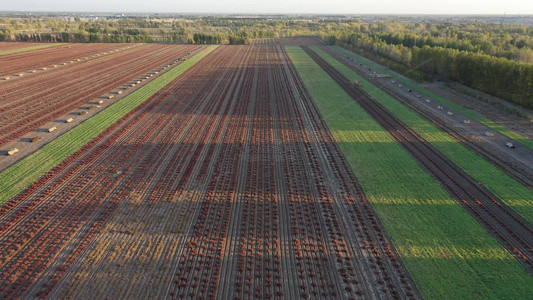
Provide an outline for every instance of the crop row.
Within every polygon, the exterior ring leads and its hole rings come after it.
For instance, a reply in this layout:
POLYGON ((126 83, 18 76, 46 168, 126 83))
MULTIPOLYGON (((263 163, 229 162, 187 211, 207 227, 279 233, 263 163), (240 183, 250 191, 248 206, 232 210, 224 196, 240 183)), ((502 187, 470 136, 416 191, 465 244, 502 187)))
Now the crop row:
MULTIPOLYGON (((100 142, 105 134, 85 145, 82 150, 69 157, 57 167, 47 173, 36 183, 3 206, 1 212, 2 250, 0 254, 1 259, 6 262, 2 267, 7 272, 3 272, 1 293, 6 297, 11 297, 27 290, 40 273, 50 266, 59 251, 66 249, 59 264, 55 262, 55 273, 43 279, 36 295, 44 298, 52 289, 121 201, 130 193, 130 186, 118 186, 121 181, 106 173, 109 163, 99 163, 88 166, 83 163, 74 163, 85 150, 92 149, 87 154, 83 154, 82 162, 101 158, 101 154, 109 148, 117 138, 128 130, 128 126, 124 126, 114 135, 100 142), (69 242, 72 246, 66 247, 69 242)), ((196 62, 215 48, 208 49, 159 77, 152 82, 66 134, 75 139, 77 133, 86 136, 94 136, 103 131, 108 134, 118 126, 115 122, 123 116, 128 117, 139 111, 139 105, 196 62), (100 124, 99 131, 88 132, 87 128, 94 128, 96 124, 100 124)), ((114 164, 124 166, 134 158, 137 152, 122 153, 114 150, 107 159, 114 164)), ((150 133, 143 136, 144 144, 153 137, 150 133)), ((72 147, 83 145, 66 145, 72 153, 72 147)), ((62 159, 55 155, 54 159, 62 159)))
POLYGON ((254 45, 289 45, 308 46, 312 46, 323 45, 323 42, 317 38, 313 37, 301 37, 297 38, 274 38, 254 39, 253 42, 254 45))
MULTIPOLYGON (((96 296, 130 297, 137 292, 148 298, 214 298, 340 298, 378 295, 392 298, 417 297, 394 252, 369 206, 364 204, 347 167, 308 98, 303 103, 295 93, 307 97, 293 70, 287 66, 288 60, 278 47, 223 47, 202 63, 201 74, 189 73, 182 83, 160 94, 165 100, 147 108, 118 133, 108 133, 117 139, 107 143, 108 148, 88 157, 76 157, 75 164, 92 169, 105 165, 105 173, 120 181, 107 198, 121 198, 129 190, 131 194, 116 208, 117 212, 107 221, 106 230, 77 264, 71 265, 50 293, 71 298, 84 298, 83 290, 94 289, 96 296), (149 265, 161 265, 160 258, 142 256, 157 247, 147 245, 159 235, 157 248, 172 249, 169 269, 148 269, 155 274, 150 282, 150 291, 143 290, 146 284, 139 272, 149 265), (342 185, 339 192, 329 186, 330 171, 342 185), (358 225, 357 233, 347 232, 345 223, 358 225), (122 248, 124 243, 133 247, 109 254, 106 249, 122 248), (153 207, 166 207, 167 211, 154 215, 153 207), (180 218, 170 213, 176 210, 189 213, 180 218), (320 158, 323 152, 327 153, 327 162, 320 158), (213 67, 210 74, 205 67, 211 63, 213 67), (120 263, 120 270, 112 268, 120 263)), ((106 176, 91 178, 89 182, 107 182, 106 176)), ((76 182, 85 181, 80 174, 76 182)))
POLYGON ((283 49, 275 46, 226 46, 219 49, 191 69, 187 74, 129 113, 9 202, 0 211, 0 258, 4 261, 1 293, 4 297, 31 296, 45 297, 88 298, 86 290, 93 290, 91 297, 130 298, 140 296, 147 298, 336 298, 418 298, 391 242, 385 233, 283 49))
MULTIPOLYGON (((218 146, 209 157, 213 161, 213 174, 202 202, 177 269, 175 287, 171 288, 170 296, 181 298, 207 297, 254 298, 313 298, 355 297, 365 295, 388 295, 399 298, 401 294, 414 296, 413 291, 404 290, 410 280, 397 273, 402 266, 391 263, 394 255, 379 238, 386 239, 380 231, 376 218, 371 219, 372 211, 369 207, 357 216, 355 208, 358 196, 353 195, 348 202, 332 193, 324 182, 327 166, 318 157, 320 152, 311 140, 321 129, 318 114, 313 114, 314 118, 303 118, 301 114, 308 108, 293 94, 297 88, 295 74, 285 66, 289 61, 274 47, 255 47, 251 55, 262 57, 260 67, 251 62, 244 74, 243 87, 236 92, 235 107, 222 142, 215 142, 218 146), (356 245, 353 236, 345 232, 338 218, 344 213, 335 208, 338 201, 351 208, 353 220, 361 226, 359 239, 356 245), (368 260, 357 258, 365 256, 368 260)), ((322 151, 332 151, 327 140, 322 151)), ((336 162, 328 161, 333 169, 338 172, 336 162)), ((341 161, 340 152, 330 154, 341 161)), ((345 186, 353 188, 353 182, 347 182, 345 186)), ((343 181, 339 173, 334 173, 343 181)))
MULTIPOLYGON (((174 244, 176 240, 175 232, 182 232, 186 229, 191 217, 186 215, 196 205, 195 201, 179 201, 182 197, 189 198, 189 194, 194 194, 183 189, 182 183, 190 179, 191 175, 189 165, 195 165, 194 156, 202 143, 196 143, 206 132, 207 126, 212 120, 211 116, 202 112, 215 110, 220 104, 204 100, 210 95, 209 83, 218 82, 217 87, 225 78, 217 73, 206 81, 198 79, 198 73, 205 74, 206 70, 224 61, 211 56, 206 61, 202 61, 193 73, 189 72, 186 78, 191 81, 176 82, 162 92, 159 99, 133 118, 129 124, 112 136, 119 136, 90 165, 107 165, 106 173, 113 174, 121 182, 117 189, 126 191, 130 194, 118 207, 119 212, 108 222, 107 231, 117 233, 97 240, 96 244, 82 260, 80 273, 73 269, 71 276, 79 279, 73 282, 68 279, 61 283, 62 288, 55 292, 60 293, 71 282, 66 291, 68 298, 79 298, 84 286, 92 286, 98 290, 97 295, 104 297, 110 293, 128 298, 148 292, 141 287, 147 283, 142 281, 144 275, 140 273, 122 274, 106 273, 106 269, 114 269, 114 261, 119 261, 124 271, 132 268, 139 273, 139 264, 160 264, 163 255, 173 256, 175 252, 163 253, 159 257, 144 245, 159 236, 157 249, 166 248, 169 243, 174 244), (111 243, 113 249, 122 248, 123 242, 132 246, 108 259, 105 249, 111 243), (85 276, 86 272, 104 272, 96 279, 85 276), (119 153, 120 157, 126 157, 125 161, 115 161, 113 153, 119 153), (105 263, 100 262, 92 263, 94 259, 103 259, 105 263), (137 259, 128 257, 137 257, 143 255, 142 263, 137 259), (179 212, 175 216, 171 212, 179 212), (95 264, 101 267, 95 269, 95 264)), ((152 289, 150 298, 162 298, 165 292, 164 285, 168 283, 164 281, 152 289)), ((157 269, 159 280, 169 278, 168 270, 157 269)))
MULTIPOLYGON (((165 100, 147 108, 143 113, 135 117, 130 126, 120 133, 120 138, 112 143, 111 147, 99 156, 98 160, 104 157, 105 162, 96 162, 108 166, 107 173, 119 172, 118 178, 124 178, 119 188, 138 194, 139 199, 133 200, 136 204, 126 215, 136 214, 139 209, 151 211, 151 207, 165 206, 169 208, 159 222, 151 218, 151 214, 146 215, 140 214, 137 225, 128 229, 138 229, 135 233, 137 244, 143 244, 148 236, 138 236, 144 232, 159 232, 163 235, 173 234, 176 228, 187 227, 189 216, 179 218, 166 214, 183 206, 196 206, 196 201, 187 201, 181 202, 173 200, 195 194, 188 181, 195 181, 199 173, 193 174, 192 170, 196 170, 198 156, 205 144, 206 138, 218 132, 217 128, 224 127, 221 123, 222 114, 212 115, 220 110, 227 111, 228 106, 224 105, 224 94, 216 91, 227 90, 228 86, 220 84, 228 80, 233 81, 235 73, 229 72, 213 72, 213 68, 205 77, 198 76, 197 71, 204 75, 206 70, 232 59, 231 55, 236 48, 224 48, 218 55, 200 63, 202 67, 187 75, 187 82, 174 84, 171 90, 165 90, 161 96, 165 100), (128 157, 129 163, 120 162, 115 163, 110 156, 116 152, 128 157), (161 222, 171 223, 164 226, 170 231, 161 231, 161 222), (222 101, 209 101, 213 95, 222 101)), ((76 285, 95 284, 99 286, 98 290, 105 291, 112 289, 117 293, 129 295, 131 290, 137 289, 134 279, 142 276, 138 274, 131 274, 132 280, 122 281, 120 285, 113 288, 107 282, 116 280, 116 276, 100 281, 80 279, 76 285)), ((121 232, 126 217, 117 216, 118 220, 109 220, 110 230, 121 232)), ((109 267, 109 262, 97 270, 90 270, 95 266, 88 261, 83 264, 92 272, 104 270, 109 267)), ((133 248, 125 251, 124 256, 142 253, 141 249, 133 248)), ((165 291, 164 286, 167 282, 162 281, 153 293, 157 294, 165 291)), ((96 250, 91 251, 91 256, 105 255, 96 250)), ((125 268, 133 264, 137 265, 137 261, 125 262, 125 268)), ((76 289, 69 288, 71 295, 76 293, 76 289)), ((149 260, 158 260, 154 256, 149 260)), ((122 235, 122 240, 129 236, 122 235)), ((166 241, 174 242, 174 238, 166 241)), ((80 273, 73 275, 78 278, 80 273)), ((128 244, 132 239, 127 239, 128 244)))

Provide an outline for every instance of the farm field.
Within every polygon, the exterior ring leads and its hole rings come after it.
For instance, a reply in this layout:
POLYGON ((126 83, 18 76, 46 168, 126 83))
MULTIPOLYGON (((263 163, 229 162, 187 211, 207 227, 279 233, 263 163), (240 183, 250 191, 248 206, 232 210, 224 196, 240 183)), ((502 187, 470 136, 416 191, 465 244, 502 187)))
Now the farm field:
MULTIPOLYGON (((0 51, 6 51, 20 49, 28 48, 32 48, 36 46, 45 45, 51 45, 49 44, 38 43, 26 42, 21 43, 17 42, 0 42, 0 51)), ((54 43, 54 45, 58 45, 56 44, 54 43)))
MULTIPOLYGON (((470 174, 475 181, 484 186, 496 196, 500 199, 493 196, 493 201, 504 203, 518 213, 519 217, 533 225, 533 194, 531 190, 514 180, 485 160, 459 143, 456 142, 444 132, 441 131, 393 98, 369 82, 320 49, 314 48, 313 50, 339 71, 347 78, 358 80, 362 89, 385 108, 389 112, 405 124, 452 161, 463 170, 470 174)), ((511 226, 511 232, 517 231, 521 224, 514 224, 517 226, 511 226)), ((461 178, 459 175, 454 178, 461 178)), ((525 235, 531 235, 531 231, 529 233, 525 235)), ((483 197, 478 196, 479 199, 483 197)))
POLYGON ((0 258, 4 263, 0 267, 0 298, 25 297, 79 299, 140 297, 147 299, 178 298, 265 298, 368 298, 391 299, 419 298, 390 241, 385 233, 287 56, 280 46, 221 46, 193 66, 175 81, 146 101, 8 202, 0 210, 0 258))
MULTIPOLYGON (((77 59, 88 58, 94 55, 103 55, 103 52, 107 52, 110 54, 113 52, 119 51, 123 48, 128 48, 138 46, 140 44, 51 44, 45 45, 56 45, 52 47, 7 54, 0 56, 0 77, 9 76, 14 77, 14 75, 31 71, 36 69, 53 65, 59 65, 68 62, 73 61, 77 62, 77 59)), ((8 45, 12 43, 0 43, 0 45, 8 45)), ((35 45, 33 42, 28 45, 35 45)), ((19 43, 18 44, 23 45, 26 43, 19 43)), ((21 51, 24 47, 18 49, 21 51)))
POLYGON ((164 74, 159 76, 139 89, 125 97, 91 118, 55 139, 27 157, 21 160, 11 167, 0 173, 0 204, 2 204, 7 200, 28 187, 33 182, 71 155, 133 109, 155 94, 162 88, 212 51, 216 46, 205 48, 205 49, 191 57, 186 61, 179 64, 164 74))
POLYGON ((28 51, 46 48, 52 47, 56 47, 62 45, 64 45, 64 43, 54 43, 50 44, 36 43, 12 43, 0 42, 0 55, 3 55, 15 53, 28 51))
POLYGON ((90 47, 83 48, 79 45, 74 45, 70 48, 61 47, 42 49, 40 54, 23 58, 27 63, 12 63, 19 61, 7 59, 0 62, 0 68, 25 68, 38 66, 42 67, 29 73, 0 82, 0 147, 19 138, 25 134, 37 130, 42 125, 70 112, 78 107, 110 92, 124 84, 158 67, 171 62, 198 48, 196 45, 132 45, 134 46, 89 44, 90 47), (49 67, 52 60, 58 63, 49 67), (69 60, 76 56, 76 60, 69 60))
POLYGON ((296 38, 274 38, 256 39, 252 42, 257 45, 285 45, 306 46, 318 46, 323 45, 323 42, 317 38, 313 37, 300 37, 296 38))
POLYGON ((493 166, 337 60, 333 51, 316 38, 255 39, 252 45, 220 46, 153 44, 69 44, 38 48, 43 44, 0 45, 0 82, 0 159, 14 159, 0 174, 0 299, 252 299, 526 299, 533 293, 533 192, 493 166), (22 144, 51 124, 71 115, 79 119, 42 141, 42 146, 9 157, 3 149, 22 144), (153 75, 142 84, 139 80, 149 73, 153 75), (84 118, 76 116, 93 108, 84 118))
POLYGON ((501 246, 410 156, 403 149, 400 145, 349 96, 299 47, 286 47, 310 93, 363 188, 376 210, 387 232, 391 237, 422 295, 429 299, 466 298, 489 299, 521 299, 531 293, 531 275, 501 246), (514 277, 509 281, 501 279, 514 277))

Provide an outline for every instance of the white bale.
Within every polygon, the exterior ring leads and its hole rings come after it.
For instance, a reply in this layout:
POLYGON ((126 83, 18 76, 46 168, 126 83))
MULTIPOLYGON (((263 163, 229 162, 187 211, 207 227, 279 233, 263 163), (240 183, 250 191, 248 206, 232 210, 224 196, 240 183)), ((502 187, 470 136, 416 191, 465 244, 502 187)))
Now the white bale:
POLYGON ((13 155, 19 152, 19 149, 15 148, 13 149, 8 151, 7 154, 9 156, 13 155))

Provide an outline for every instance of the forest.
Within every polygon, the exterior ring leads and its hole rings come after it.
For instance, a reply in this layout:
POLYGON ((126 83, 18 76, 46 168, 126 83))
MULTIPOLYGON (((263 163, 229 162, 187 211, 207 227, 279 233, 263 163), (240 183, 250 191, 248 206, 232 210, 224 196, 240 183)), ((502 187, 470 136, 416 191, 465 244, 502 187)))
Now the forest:
POLYGON ((226 16, 150 17, 103 17, 97 18, 77 17, 0 17, 0 41, 136 43, 140 42, 204 44, 249 44, 255 39, 302 36, 315 36, 330 44, 336 44, 377 61, 398 72, 417 80, 452 80, 528 108, 533 109, 533 26, 488 22, 479 22, 475 19, 456 22, 441 19, 433 20, 366 19, 361 17, 340 17, 286 16, 241 18, 226 16))

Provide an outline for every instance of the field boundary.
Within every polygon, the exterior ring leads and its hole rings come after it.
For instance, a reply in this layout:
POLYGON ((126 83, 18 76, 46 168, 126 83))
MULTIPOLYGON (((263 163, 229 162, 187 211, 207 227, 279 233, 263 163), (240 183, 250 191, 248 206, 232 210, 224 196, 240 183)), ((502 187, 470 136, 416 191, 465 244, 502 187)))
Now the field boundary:
POLYGON ((0 50, 0 55, 5 55, 23 52, 34 50, 42 49, 47 48, 59 46, 64 45, 70 44, 68 43, 52 43, 54 44, 50 44, 40 45, 28 47, 16 49, 1 51, 0 50))
POLYGON ((57 165, 129 112, 148 99, 191 67, 218 47, 219 46, 210 46, 197 54, 166 72, 138 90, 110 106, 93 117, 87 120, 76 127, 60 136, 56 139, 22 160, 0 173, 0 205, 26 188, 37 179, 57 165))
POLYGON ((408 80, 384 67, 364 57, 339 46, 334 46, 334 48, 342 52, 346 55, 351 56, 364 62, 380 72, 393 76, 395 80, 412 87, 424 94, 437 100, 443 103, 449 107, 477 121, 502 134, 519 142, 526 147, 533 149, 533 141, 528 139, 520 134, 504 127, 473 112, 422 87, 412 81, 408 80))

